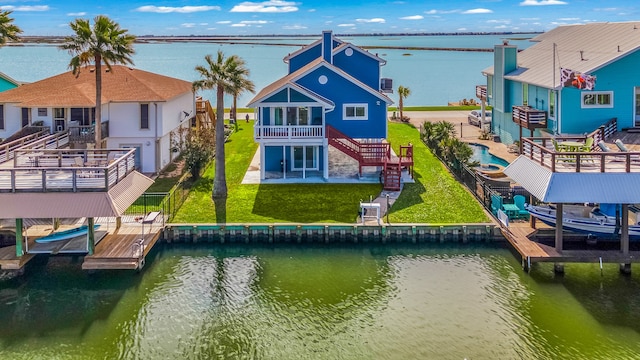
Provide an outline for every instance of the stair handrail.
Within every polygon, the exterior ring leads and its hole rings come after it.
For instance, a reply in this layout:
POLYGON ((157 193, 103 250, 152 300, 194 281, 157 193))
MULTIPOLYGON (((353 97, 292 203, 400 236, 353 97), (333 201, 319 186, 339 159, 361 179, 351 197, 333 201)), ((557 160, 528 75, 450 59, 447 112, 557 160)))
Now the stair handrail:
POLYGON ((347 146, 352 148, 358 152, 360 152, 361 143, 346 135, 335 128, 329 125, 326 125, 326 137, 329 139, 342 139, 346 141, 350 145, 344 144, 347 146))
POLYGON ((389 143, 361 143, 346 135, 330 125, 326 125, 326 138, 336 140, 343 140, 338 142, 343 146, 358 153, 360 162, 369 159, 379 160, 381 159, 384 161, 391 158, 391 149, 389 143))

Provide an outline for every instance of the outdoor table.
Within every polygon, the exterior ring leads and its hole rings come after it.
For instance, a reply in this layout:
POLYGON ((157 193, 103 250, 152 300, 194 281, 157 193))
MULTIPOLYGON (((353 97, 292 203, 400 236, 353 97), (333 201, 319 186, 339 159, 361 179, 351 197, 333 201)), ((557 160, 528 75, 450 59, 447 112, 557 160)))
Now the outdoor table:
POLYGON ((520 210, 518 206, 514 204, 503 204, 503 208, 509 219, 517 218, 519 215, 519 210, 520 210))
POLYGON ((559 145, 561 149, 563 149, 568 152, 580 152, 584 145, 586 145, 582 142, 572 141, 563 141, 558 144, 559 145))

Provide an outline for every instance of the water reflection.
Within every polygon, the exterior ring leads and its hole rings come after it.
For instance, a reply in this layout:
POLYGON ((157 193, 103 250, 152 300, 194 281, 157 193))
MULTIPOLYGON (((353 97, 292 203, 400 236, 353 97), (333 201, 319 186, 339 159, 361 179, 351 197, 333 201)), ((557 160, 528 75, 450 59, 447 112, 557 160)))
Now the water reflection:
POLYGON ((639 318, 639 276, 620 277, 616 269, 606 268, 602 278, 596 267, 568 267, 565 277, 554 277, 551 268, 540 267, 529 275, 521 271, 519 264, 507 250, 488 246, 427 244, 412 246, 279 246, 261 247, 172 245, 157 252, 142 273, 101 273, 90 276, 80 270, 77 262, 57 260, 31 267, 25 278, 0 283, 0 359, 28 359, 50 354, 62 359, 189 359, 234 358, 288 359, 319 358, 387 359, 428 358, 449 359, 480 358, 632 358, 640 351, 639 318))

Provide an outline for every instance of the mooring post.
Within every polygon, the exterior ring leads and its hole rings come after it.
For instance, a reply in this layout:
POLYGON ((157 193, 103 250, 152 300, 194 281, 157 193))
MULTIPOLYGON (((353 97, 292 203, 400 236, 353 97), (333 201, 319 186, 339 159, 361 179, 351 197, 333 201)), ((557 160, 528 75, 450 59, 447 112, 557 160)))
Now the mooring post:
POLYGON ((95 251, 95 237, 94 222, 94 218, 89 216, 88 220, 88 224, 87 243, 87 247, 88 255, 93 255, 95 251))
POLYGON ((16 257, 20 257, 24 254, 23 247, 23 220, 24 219, 20 218, 16 220, 16 257))

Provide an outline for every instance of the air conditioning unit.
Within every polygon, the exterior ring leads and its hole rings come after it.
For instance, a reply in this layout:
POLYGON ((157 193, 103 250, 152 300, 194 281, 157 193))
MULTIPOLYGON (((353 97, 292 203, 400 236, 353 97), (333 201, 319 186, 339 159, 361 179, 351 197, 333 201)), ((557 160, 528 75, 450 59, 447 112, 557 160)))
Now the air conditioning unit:
POLYGON ((386 93, 393 93, 393 83, 392 79, 388 78, 381 78, 380 87, 381 92, 386 93))

